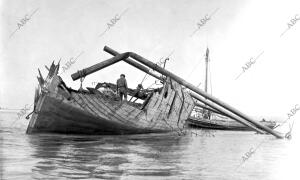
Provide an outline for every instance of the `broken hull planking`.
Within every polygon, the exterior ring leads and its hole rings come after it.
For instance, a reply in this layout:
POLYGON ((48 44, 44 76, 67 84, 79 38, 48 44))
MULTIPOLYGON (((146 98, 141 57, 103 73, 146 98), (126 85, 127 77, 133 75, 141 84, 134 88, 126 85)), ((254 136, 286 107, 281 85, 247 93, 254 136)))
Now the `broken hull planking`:
POLYGON ((147 104, 142 110, 133 106, 126 102, 117 101, 113 101, 102 96, 96 89, 94 93, 66 92, 63 92, 67 90, 57 86, 61 83, 55 83, 59 78, 55 73, 52 78, 46 78, 46 86, 49 87, 40 92, 35 111, 32 116, 27 129, 27 134, 36 133, 52 133, 75 134, 134 134, 160 132, 181 131, 184 127, 185 121, 191 113, 194 106, 194 102, 190 95, 182 89, 178 83, 168 78, 161 92, 154 93, 147 104), (66 98, 64 94, 69 94, 69 98, 66 98))

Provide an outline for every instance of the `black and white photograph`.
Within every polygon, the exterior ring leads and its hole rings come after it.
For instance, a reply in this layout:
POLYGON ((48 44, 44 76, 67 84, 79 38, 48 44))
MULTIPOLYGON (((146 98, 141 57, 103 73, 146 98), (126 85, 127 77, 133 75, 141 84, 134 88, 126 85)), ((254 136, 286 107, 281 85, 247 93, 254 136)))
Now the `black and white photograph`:
POLYGON ((107 0, 0 0, 0 180, 106 179, 116 180, 299 180, 300 140, 300 0, 294 0, 107 0))

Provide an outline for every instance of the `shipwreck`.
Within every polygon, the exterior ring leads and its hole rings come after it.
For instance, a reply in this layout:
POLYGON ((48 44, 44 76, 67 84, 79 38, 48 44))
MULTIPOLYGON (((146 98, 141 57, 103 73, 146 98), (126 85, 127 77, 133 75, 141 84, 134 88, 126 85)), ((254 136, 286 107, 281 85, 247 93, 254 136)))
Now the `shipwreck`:
POLYGON ((95 72, 112 65, 118 62, 123 61, 148 74, 160 80, 162 86, 155 89, 129 89, 128 94, 133 97, 140 99, 143 103, 138 103, 134 101, 120 101, 117 96, 105 94, 98 90, 99 87, 107 87, 113 91, 115 90, 115 85, 111 83, 99 83, 96 87, 85 90, 81 87, 78 91, 67 86, 58 74, 60 65, 52 63, 47 76, 45 80, 39 70, 39 85, 35 92, 34 107, 26 132, 29 134, 36 133, 52 133, 106 135, 169 132, 183 132, 186 126, 186 122, 198 101, 211 109, 223 114, 240 123, 260 133, 268 133, 282 139, 284 135, 269 128, 254 120, 238 110, 195 86, 180 77, 137 54, 132 52, 119 53, 105 45, 104 50, 114 56, 113 57, 72 74, 71 76, 73 80, 81 79, 95 72))

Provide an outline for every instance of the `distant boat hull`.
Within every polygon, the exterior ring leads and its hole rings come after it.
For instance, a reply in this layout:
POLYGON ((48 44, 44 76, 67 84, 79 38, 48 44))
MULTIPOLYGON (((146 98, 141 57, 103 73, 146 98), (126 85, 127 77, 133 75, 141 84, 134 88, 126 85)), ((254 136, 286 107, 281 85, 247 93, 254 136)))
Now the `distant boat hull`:
MULTIPOLYGON (((221 120, 210 120, 202 118, 189 117, 189 118, 187 121, 188 126, 196 128, 212 129, 221 130, 240 131, 253 131, 253 129, 235 121, 221 120)), ((260 123, 272 129, 276 126, 276 123, 271 121, 260 121, 260 123)))
POLYGON ((186 92, 182 88, 178 83, 168 78, 165 83, 160 92, 153 92, 142 106, 135 103, 114 100, 107 97, 99 91, 90 87, 88 92, 79 92, 66 87, 62 80, 57 74, 59 66, 51 65, 50 71, 45 81, 39 79, 40 85, 39 90, 36 91, 34 110, 31 117, 27 130, 27 134, 38 133, 52 133, 75 134, 107 135, 118 134, 133 134, 161 132, 180 131, 184 128, 185 121, 191 113, 194 106, 194 102, 191 96, 186 92))

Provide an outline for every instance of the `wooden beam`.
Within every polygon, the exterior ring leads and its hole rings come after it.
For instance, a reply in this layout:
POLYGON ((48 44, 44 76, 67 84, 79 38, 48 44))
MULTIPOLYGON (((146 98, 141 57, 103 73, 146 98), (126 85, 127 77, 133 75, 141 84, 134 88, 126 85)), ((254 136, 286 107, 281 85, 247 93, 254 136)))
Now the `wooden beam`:
MULTIPOLYGON (((278 138, 284 138, 284 135, 271 129, 270 128, 265 126, 254 120, 250 117, 233 107, 226 103, 209 94, 198 88, 192 84, 186 81, 180 77, 167 70, 162 68, 156 64, 150 61, 135 53, 129 52, 130 57, 160 73, 175 80, 176 81, 180 84, 184 86, 198 94, 206 98, 216 104, 220 106, 248 122, 248 126, 254 129, 257 130, 257 128, 253 128, 255 126, 271 134, 278 138), (249 124, 253 124, 254 126, 249 126, 249 124)), ((104 50, 104 51, 108 52, 110 48, 106 46, 105 45, 104 50)))
MULTIPOLYGON (((138 63, 133 60, 129 58, 125 58, 127 59, 122 60, 129 64, 135 67, 148 74, 154 77, 155 78, 160 80, 163 81, 162 77, 159 76, 151 72, 151 69, 148 68, 144 66, 139 63, 138 63)), ((114 56, 119 55, 120 53, 112 49, 109 49, 109 51, 106 51, 110 54, 114 56)))
POLYGON ((195 101, 195 106, 208 110, 214 112, 214 113, 222 115, 228 117, 227 115, 215 109, 211 108, 208 107, 200 103, 196 102, 195 101))
POLYGON ((124 53, 116 56, 107 60, 101 62, 89 67, 77 72, 72 74, 71 76, 74 81, 81 78, 93 73, 107 67, 116 63, 120 61, 129 57, 129 53, 124 53))
POLYGON ((209 101, 208 101, 204 98, 194 93, 190 92, 190 95, 194 98, 207 105, 212 108, 217 110, 225 114, 226 114, 226 116, 239 122, 249 127, 251 127, 251 128, 259 133, 263 134, 264 132, 261 130, 257 128, 257 127, 241 118, 230 112, 229 112, 226 110, 218 106, 217 106, 213 103, 209 101))

